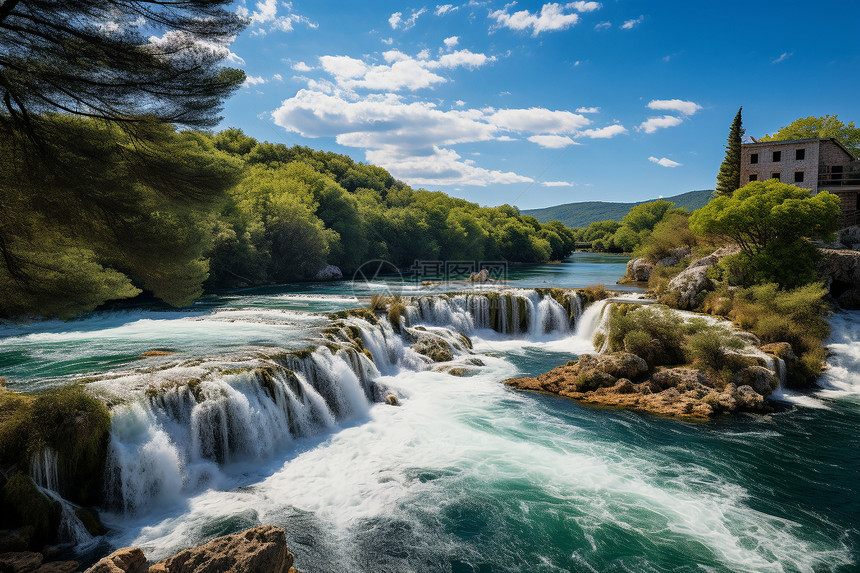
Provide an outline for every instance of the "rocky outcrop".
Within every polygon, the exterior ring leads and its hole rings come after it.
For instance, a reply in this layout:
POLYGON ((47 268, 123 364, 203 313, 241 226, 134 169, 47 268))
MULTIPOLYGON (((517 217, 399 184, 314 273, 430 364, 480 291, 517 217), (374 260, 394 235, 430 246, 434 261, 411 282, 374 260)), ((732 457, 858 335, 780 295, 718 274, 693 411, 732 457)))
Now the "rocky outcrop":
POLYGON ((468 279, 471 282, 485 283, 490 281, 490 274, 488 269, 483 269, 478 272, 472 272, 468 279))
POLYGON ((149 569, 147 565, 147 561, 143 551, 139 548, 121 548, 100 560, 91 567, 84 573, 147 573, 149 569))
POLYGON ((634 282, 647 282, 650 278, 654 265, 643 258, 631 259, 627 264, 626 274, 624 278, 625 281, 634 282))
POLYGON ((85 573, 289 573, 296 573, 292 567, 294 556, 288 550, 284 530, 270 525, 265 525, 252 528, 237 534, 222 536, 200 546, 182 551, 172 557, 148 567, 142 550, 138 548, 122 548, 104 558, 88 569, 85 573))
POLYGON ((839 242, 849 248, 856 250, 860 250, 860 226, 854 225, 841 230, 838 233, 839 242))
POLYGON ((772 391, 774 372, 758 366, 746 368, 737 383, 725 384, 696 369, 683 367, 665 368, 647 376, 647 364, 640 357, 627 353, 615 353, 603 355, 583 354, 577 362, 569 362, 537 377, 511 379, 503 382, 513 388, 550 393, 592 405, 643 411, 665 416, 694 420, 706 420, 717 414, 743 411, 762 412, 767 410, 764 397, 772 391))
POLYGON ((324 281, 341 280, 343 276, 341 269, 335 265, 327 264, 314 275, 313 280, 316 281, 324 281))
POLYGON ((654 268, 661 267, 671 267, 676 265, 691 254, 691 250, 689 246, 684 246, 673 249, 669 256, 660 259, 653 263, 644 258, 633 259, 627 263, 627 268, 625 277, 619 283, 634 282, 646 282, 649 280, 654 268))
POLYGON ((728 245, 720 248, 710 255, 696 260, 689 265, 686 269, 672 279, 667 286, 668 290, 675 298, 675 305, 681 309, 691 309, 696 307, 700 304, 699 295, 713 286, 707 275, 708 270, 719 262, 722 258, 739 253, 740 249, 734 245, 728 245))
POLYGON ((831 294, 843 308, 851 310, 860 310, 860 251, 849 250, 819 249, 821 257, 817 265, 817 269, 822 279, 830 290, 831 294))

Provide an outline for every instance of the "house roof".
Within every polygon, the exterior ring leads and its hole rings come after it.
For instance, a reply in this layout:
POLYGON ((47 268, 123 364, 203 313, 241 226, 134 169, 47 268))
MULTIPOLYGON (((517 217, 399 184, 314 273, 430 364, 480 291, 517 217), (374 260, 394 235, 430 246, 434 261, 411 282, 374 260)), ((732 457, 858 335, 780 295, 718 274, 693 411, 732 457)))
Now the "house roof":
POLYGON ((762 147, 776 145, 794 145, 802 143, 808 143, 830 141, 834 143, 844 151, 847 155, 853 159, 857 159, 854 153, 849 150, 836 138, 807 138, 809 139, 788 140, 760 141, 753 143, 742 143, 742 147, 762 147))

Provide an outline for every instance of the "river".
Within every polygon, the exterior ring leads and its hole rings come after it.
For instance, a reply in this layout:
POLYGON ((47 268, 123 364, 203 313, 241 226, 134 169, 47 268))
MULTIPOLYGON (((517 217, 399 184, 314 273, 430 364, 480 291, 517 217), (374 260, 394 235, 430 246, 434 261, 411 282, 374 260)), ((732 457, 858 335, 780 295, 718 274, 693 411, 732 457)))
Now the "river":
POLYGON ((520 333, 502 335, 487 328, 480 296, 436 297, 407 310, 410 322, 455 342, 457 331, 470 335, 474 349, 459 348, 453 362, 469 375, 460 377, 431 369, 385 324, 374 326, 350 318, 376 362, 319 347, 320 331, 331 324, 325 313, 354 307, 372 293, 394 289, 407 296, 467 288, 465 284, 425 285, 379 277, 354 289, 350 282, 290 285, 207 296, 189 309, 173 310, 153 304, 107 310, 70 322, 54 321, 0 328, 0 371, 12 388, 30 392, 87 376, 90 389, 113 402, 111 458, 105 484, 109 494, 103 517, 111 532, 102 540, 78 539, 77 554, 85 560, 119 546, 140 545, 153 560, 213 537, 263 523, 284 527, 298 568, 303 572, 361 571, 540 572, 563 571, 853 571, 860 555, 860 312, 834 316, 829 366, 819 388, 802 396, 787 395, 772 414, 734 416, 696 425, 628 412, 590 408, 557 397, 512 391, 498 382, 512 376, 539 374, 589 349, 589 316, 572 330, 558 318, 560 305, 527 289, 548 286, 575 288, 597 283, 613 284, 624 271, 625 258, 577 253, 563 264, 509 268, 509 288, 528 311, 520 333), (275 370, 272 394, 266 394, 246 366, 262 361, 275 370), (203 379, 195 394, 181 385, 148 398, 143 391, 150 385, 184 379, 203 379), (319 346, 311 355, 278 357, 277 351, 319 346), (399 408, 379 402, 391 392, 400 398, 399 408), (152 349, 172 353, 139 357, 152 349), (298 375, 289 379, 285 364, 298 375))

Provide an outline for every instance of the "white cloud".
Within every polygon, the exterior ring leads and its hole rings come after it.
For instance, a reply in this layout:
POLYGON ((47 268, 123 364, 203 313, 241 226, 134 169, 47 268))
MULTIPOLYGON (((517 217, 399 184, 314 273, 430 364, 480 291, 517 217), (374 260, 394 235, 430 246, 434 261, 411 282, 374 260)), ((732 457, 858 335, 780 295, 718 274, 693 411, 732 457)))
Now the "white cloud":
POLYGON ((669 159, 664 157, 659 159, 652 156, 648 158, 650 162, 654 163, 663 167, 674 168, 682 165, 682 164, 669 159))
POLYGON ((627 132, 626 128, 619 124, 615 124, 601 128, 584 130, 581 135, 594 139, 608 139, 627 132))
POLYGON ((491 12, 489 17, 495 20, 498 26, 518 31, 524 31, 530 28, 534 37, 543 32, 564 30, 578 23, 580 16, 576 13, 566 12, 572 8, 555 3, 543 4, 540 13, 526 10, 517 11, 512 14, 508 12, 510 4, 503 9, 491 12))
POLYGON ((280 82, 284 81, 283 80, 283 76, 280 74, 277 73, 273 75, 273 80, 280 82))
POLYGON ((454 48, 458 44, 459 40, 459 36, 452 36, 447 38, 443 40, 443 42, 446 47, 450 49, 454 48))
POLYGON ((391 15, 388 21, 392 29, 398 29, 407 30, 415 26, 417 19, 427 11, 425 7, 418 10, 413 10, 411 16, 405 19, 402 12, 396 12, 391 15))
POLYGON ((189 57, 202 60, 213 57, 226 59, 231 62, 242 65, 245 61, 229 49, 230 44, 234 41, 235 37, 226 38, 220 42, 202 39, 185 31, 177 30, 169 30, 161 36, 149 36, 147 49, 155 55, 167 58, 180 58, 189 57))
POLYGON ((385 64, 370 64, 358 59, 347 56, 321 56, 320 62, 322 69, 333 77, 338 86, 347 90, 364 89, 394 92, 404 90, 413 91, 430 87, 436 84, 444 83, 449 80, 431 70, 463 68, 473 69, 494 61, 496 57, 464 50, 459 50, 445 54, 436 59, 430 59, 430 52, 426 49, 414 57, 397 50, 390 50, 382 53, 385 64))
POLYGON ((591 12, 599 9, 602 7, 601 3, 593 1, 577 1, 566 4, 566 8, 574 9, 580 12, 591 12))
POLYGON ((784 52, 777 58, 772 61, 773 64, 779 63, 787 59, 792 56, 794 52, 784 52))
POLYGON ((463 107, 466 103, 465 101, 459 99, 455 101, 455 105, 459 107, 463 107))
POLYGON ((386 39, 385 38, 381 39, 382 43, 383 43, 390 46, 391 45, 392 45, 394 41, 393 38, 390 37, 386 39))
POLYGON ((588 114, 599 113, 600 109, 600 107, 580 107, 575 110, 578 113, 588 114))
POLYGON ((242 85, 244 87, 248 87, 252 86, 266 84, 267 80, 261 76, 252 76, 248 75, 242 85))
POLYGON ((437 5, 434 14, 437 16, 442 16, 449 13, 456 11, 459 7, 455 7, 451 4, 446 4, 442 5, 437 5))
POLYGON ((703 107, 694 102, 677 99, 672 99, 670 100, 652 100, 647 107, 654 110, 671 111, 676 111, 688 116, 692 115, 703 107))
POLYGON ((638 128, 648 134, 656 132, 659 128, 666 128, 676 126, 682 123, 682 119, 678 117, 669 115, 665 115, 662 117, 652 117, 642 123, 638 128))
POLYGON ((591 120, 579 114, 572 113, 568 111, 556 111, 543 108, 531 108, 527 109, 508 109, 495 111, 488 120, 495 125, 508 130, 520 132, 529 132, 541 134, 550 134, 573 133, 590 124, 591 120))
POLYGON ((303 61, 301 61, 292 65, 292 69, 299 72, 307 72, 313 70, 314 68, 310 66, 303 61))
POLYGON ((594 26, 595 30, 600 30, 610 28, 612 25, 610 21, 605 21, 599 23, 594 26))
POLYGON ((530 142, 535 143, 544 148, 558 149, 573 145, 580 145, 568 136, 554 135, 535 135, 527 138, 530 142))
POLYGON ((564 181, 546 181, 541 183, 542 186, 549 187, 573 187, 575 183, 564 181))
POLYGON ((272 31, 288 32, 293 30, 295 24, 303 24, 312 29, 316 29, 318 25, 307 18, 292 11, 292 2, 280 3, 276 0, 262 0, 256 3, 254 11, 249 10, 244 2, 237 8, 236 13, 251 26, 256 28, 250 34, 255 35, 264 35, 272 31), (287 10, 287 14, 278 15, 279 5, 287 10))
POLYGON ((631 29, 635 26, 643 21, 644 16, 640 16, 639 18, 627 20, 621 26, 622 29, 631 29))

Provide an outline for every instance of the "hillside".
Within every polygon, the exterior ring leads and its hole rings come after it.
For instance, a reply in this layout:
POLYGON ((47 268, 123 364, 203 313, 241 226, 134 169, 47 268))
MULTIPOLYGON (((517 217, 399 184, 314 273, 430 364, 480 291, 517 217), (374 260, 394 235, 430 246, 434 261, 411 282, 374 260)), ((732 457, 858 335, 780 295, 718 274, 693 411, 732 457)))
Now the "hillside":
MULTIPOLYGON (((521 214, 533 216, 543 223, 552 220, 559 220, 569 227, 584 227, 593 222, 612 219, 619 220, 634 206, 648 201, 629 203, 591 201, 589 202, 576 202, 538 209, 523 210, 521 214)), ((670 197, 664 197, 664 199, 675 203, 676 207, 692 210, 702 207, 708 202, 714 190, 700 190, 685 193, 670 197)))

